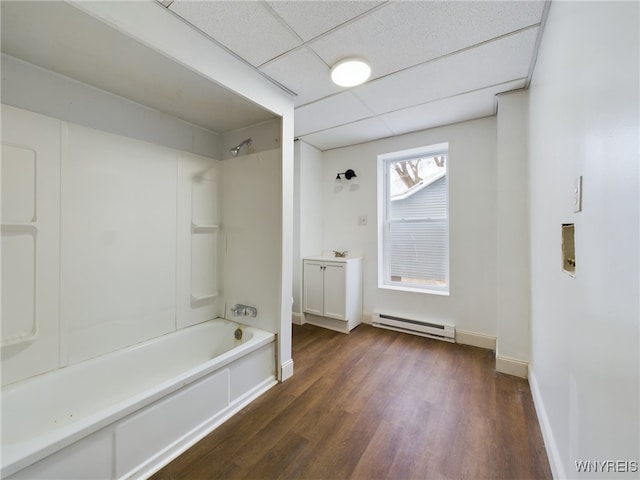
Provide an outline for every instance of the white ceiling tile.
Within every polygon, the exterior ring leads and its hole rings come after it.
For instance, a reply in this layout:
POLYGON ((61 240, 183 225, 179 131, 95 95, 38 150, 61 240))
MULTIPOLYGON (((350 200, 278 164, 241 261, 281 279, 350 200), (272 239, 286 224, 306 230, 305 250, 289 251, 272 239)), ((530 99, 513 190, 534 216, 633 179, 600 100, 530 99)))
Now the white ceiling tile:
POLYGON ((176 0, 168 8, 210 36, 253 65, 257 66, 281 54, 294 48, 302 43, 294 33, 274 15, 266 3, 254 1, 206 1, 176 0))
POLYGON ((351 0, 329 1, 298 1, 268 1, 269 5, 276 11, 303 40, 307 41, 348 21, 384 2, 378 1, 355 1, 351 0))
POLYGON ((324 99, 295 109, 295 120, 294 124, 295 136, 299 136, 326 129, 334 126, 338 124, 345 124, 372 116, 371 112, 350 90, 324 99))
POLYGON ((340 92, 344 89, 330 82, 330 69, 309 48, 301 48, 285 55, 259 69, 266 74, 297 94, 294 100, 295 106, 303 105, 317 99, 340 92))
POLYGON ((527 76, 535 44, 538 28, 533 28, 471 49, 408 69, 393 75, 367 83, 353 90, 374 113, 379 114, 431 101, 436 99, 495 85, 527 76))
POLYGON ((525 87, 525 80, 518 80, 506 84, 472 92, 393 112, 379 117, 391 128, 396 135, 422 130, 439 126, 483 117, 495 114, 495 96, 500 93, 525 87))
POLYGON ((357 21, 338 29, 310 44, 329 66, 346 56, 360 56, 369 61, 372 67, 372 78, 376 78, 479 43, 522 28, 540 22, 544 1, 526 2, 515 1, 499 2, 392 2, 357 21))
POLYGON ((308 135, 300 136, 301 139, 321 150, 326 150, 354 144, 367 142, 381 138, 392 136, 393 132, 387 127, 385 123, 378 118, 370 118, 362 120, 308 135))

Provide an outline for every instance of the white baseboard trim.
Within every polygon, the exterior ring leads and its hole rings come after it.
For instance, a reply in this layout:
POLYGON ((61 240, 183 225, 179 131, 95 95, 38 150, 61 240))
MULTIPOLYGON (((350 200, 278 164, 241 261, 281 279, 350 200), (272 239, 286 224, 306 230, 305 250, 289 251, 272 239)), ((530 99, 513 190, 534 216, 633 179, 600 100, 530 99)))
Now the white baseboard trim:
POLYGON ((296 312, 292 312, 292 323, 298 325, 302 325, 305 323, 304 320, 303 314, 296 312))
POLYGON ((283 382, 289 378, 293 376, 294 370, 294 362, 292 358, 281 365, 281 370, 280 381, 283 382))
POLYGON ((496 354, 496 364, 495 368, 497 372, 503 373, 515 376, 526 379, 528 376, 528 363, 520 360, 509 357, 503 356, 496 354))
POLYGON ((372 313, 363 313, 362 316, 362 323, 369 324, 367 325, 372 325, 372 313))
POLYGON ((544 442, 552 473, 554 479, 563 479, 567 478, 552 430, 540 392, 536 377, 532 365, 528 366, 528 379, 536 412, 541 430, 544 442))
POLYGON ((495 351, 496 347, 496 337, 478 333, 456 329, 456 343, 479 347, 495 351))

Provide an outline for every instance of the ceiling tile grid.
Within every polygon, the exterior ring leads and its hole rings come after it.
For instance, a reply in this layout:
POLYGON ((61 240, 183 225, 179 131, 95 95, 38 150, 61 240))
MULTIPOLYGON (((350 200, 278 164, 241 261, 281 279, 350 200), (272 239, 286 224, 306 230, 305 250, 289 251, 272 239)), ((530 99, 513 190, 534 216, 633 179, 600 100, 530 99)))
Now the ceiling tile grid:
POLYGON ((296 107, 344 91, 344 89, 327 80, 330 74, 330 69, 308 46, 298 49, 271 62, 259 68, 262 72, 284 85, 298 95, 293 100, 296 107))
POLYGON ((337 128, 332 128, 302 137, 306 142, 321 150, 326 150, 361 143, 367 142, 382 138, 393 136, 394 132, 389 128, 383 120, 378 117, 370 118, 354 123, 347 124, 337 128))
POLYGON ((463 121, 493 115, 495 106, 494 97, 499 93, 524 88, 525 79, 510 82, 434 101, 402 110, 385 114, 378 117, 397 135, 463 121))
POLYGON ((357 120, 369 118, 374 116, 373 112, 355 95, 353 91, 348 90, 337 95, 329 97, 323 101, 306 105, 295 110, 294 132, 296 136, 303 135, 323 130, 338 125, 343 125, 351 123, 357 120), (338 123, 335 119, 339 119, 338 123))
POLYGON ((302 44, 301 39, 283 22, 273 12, 266 2, 244 1, 208 1, 176 0, 170 5, 169 9, 223 45, 255 67, 260 65, 302 44))
POLYGON ((329 31, 350 20, 359 16, 384 3, 380 1, 355 1, 351 0, 331 1, 305 1, 267 1, 271 8, 306 42, 329 31))
POLYGON ((548 6, 547 0, 463 1, 445 1, 305 0, 212 1, 174 0, 169 9, 294 93, 295 117, 295 135, 322 149, 348 144, 350 136, 354 144, 377 135, 386 136, 427 128, 495 113, 494 95, 516 88, 526 88, 548 6), (330 81, 330 66, 350 55, 370 61, 372 73, 369 83, 350 89, 339 88, 330 81))
POLYGON ((531 57, 537 36, 537 29, 530 29, 475 48, 429 62, 380 79, 366 83, 354 91, 375 114, 381 114, 446 97, 502 83, 527 76, 531 57))

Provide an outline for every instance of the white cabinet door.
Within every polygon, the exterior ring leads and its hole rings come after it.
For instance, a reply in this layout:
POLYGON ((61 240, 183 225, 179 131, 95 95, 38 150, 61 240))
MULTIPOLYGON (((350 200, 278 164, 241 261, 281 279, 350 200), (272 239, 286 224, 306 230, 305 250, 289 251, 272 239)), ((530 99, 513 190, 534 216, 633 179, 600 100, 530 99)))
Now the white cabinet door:
POLYGON ((324 274, 324 316, 341 320, 347 320, 346 315, 346 300, 345 265, 340 263, 325 263, 324 274))
POLYGON ((324 316, 323 299, 324 295, 323 278, 324 271, 322 263, 313 261, 304 261, 303 282, 304 288, 303 295, 304 301, 303 310, 308 313, 324 316))

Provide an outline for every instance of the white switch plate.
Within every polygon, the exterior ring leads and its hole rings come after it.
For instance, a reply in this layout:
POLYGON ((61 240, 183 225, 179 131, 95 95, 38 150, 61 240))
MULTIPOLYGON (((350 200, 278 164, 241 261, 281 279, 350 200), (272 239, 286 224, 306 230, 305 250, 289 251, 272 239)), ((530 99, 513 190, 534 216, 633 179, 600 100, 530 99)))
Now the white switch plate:
POLYGON ((574 181, 573 190, 573 212, 581 212, 582 208, 582 176, 578 176, 574 181))
POLYGON ((361 226, 366 226, 367 224, 367 216, 359 216, 358 219, 358 225, 361 226))

